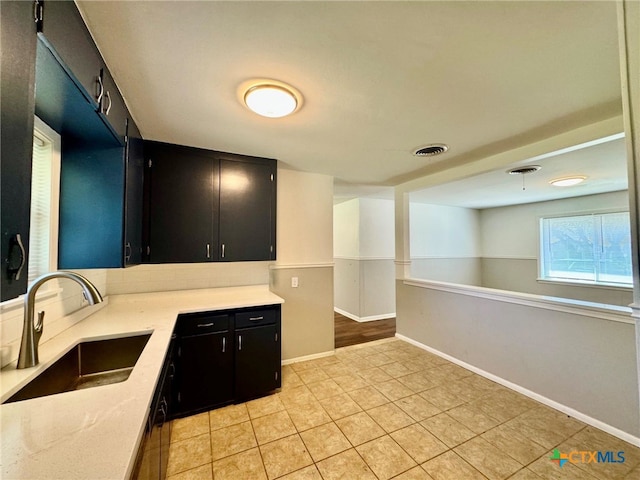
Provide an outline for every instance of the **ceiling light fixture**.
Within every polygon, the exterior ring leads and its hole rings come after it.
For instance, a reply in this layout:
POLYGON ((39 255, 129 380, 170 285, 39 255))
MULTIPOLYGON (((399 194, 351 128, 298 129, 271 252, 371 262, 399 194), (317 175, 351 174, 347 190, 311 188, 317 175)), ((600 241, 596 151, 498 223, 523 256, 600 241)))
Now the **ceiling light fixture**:
POLYGON ((552 186, 563 187, 567 187, 576 185, 583 182, 586 178, 586 176, 573 176, 571 177, 567 177, 555 179, 549 182, 552 186))
POLYGON ((291 114, 297 110, 301 104, 301 95, 293 88, 280 82, 272 81, 263 83, 255 84, 246 90, 243 99, 248 108, 259 115, 271 118, 280 118, 291 114))

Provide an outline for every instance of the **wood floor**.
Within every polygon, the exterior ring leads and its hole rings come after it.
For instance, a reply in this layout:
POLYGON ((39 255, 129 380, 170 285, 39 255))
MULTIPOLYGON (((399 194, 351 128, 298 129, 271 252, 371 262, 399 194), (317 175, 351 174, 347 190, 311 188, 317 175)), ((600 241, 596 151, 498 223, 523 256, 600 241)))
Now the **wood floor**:
POLYGON ((390 337, 394 337, 396 330, 396 320, 395 318, 366 322, 357 322, 346 317, 338 313, 334 313, 335 327, 335 348, 363 343, 390 337))

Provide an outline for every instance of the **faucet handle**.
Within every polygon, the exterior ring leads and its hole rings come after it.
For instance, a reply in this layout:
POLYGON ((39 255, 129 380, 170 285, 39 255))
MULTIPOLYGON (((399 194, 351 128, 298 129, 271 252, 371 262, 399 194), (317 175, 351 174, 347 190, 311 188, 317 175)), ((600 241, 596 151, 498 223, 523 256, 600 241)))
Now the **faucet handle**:
POLYGON ((39 312, 38 313, 38 318, 36 324, 34 325, 34 329, 36 333, 42 334, 44 317, 45 315, 45 311, 41 311, 39 312))

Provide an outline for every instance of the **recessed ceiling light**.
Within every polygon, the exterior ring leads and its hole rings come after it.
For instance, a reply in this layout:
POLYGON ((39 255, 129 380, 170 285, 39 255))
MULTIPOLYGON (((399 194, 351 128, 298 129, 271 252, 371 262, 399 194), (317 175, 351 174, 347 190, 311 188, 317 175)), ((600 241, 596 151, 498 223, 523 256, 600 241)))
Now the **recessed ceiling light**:
POLYGON ((549 183, 554 186, 560 187, 564 187, 573 186, 582 182, 587 178, 584 176, 573 176, 571 177, 567 177, 551 180, 549 183))
POLYGON ((280 118, 289 115, 297 110, 300 105, 301 95, 292 88, 278 81, 273 83, 262 83, 250 86, 244 95, 244 101, 248 108, 259 115, 271 118, 280 118))

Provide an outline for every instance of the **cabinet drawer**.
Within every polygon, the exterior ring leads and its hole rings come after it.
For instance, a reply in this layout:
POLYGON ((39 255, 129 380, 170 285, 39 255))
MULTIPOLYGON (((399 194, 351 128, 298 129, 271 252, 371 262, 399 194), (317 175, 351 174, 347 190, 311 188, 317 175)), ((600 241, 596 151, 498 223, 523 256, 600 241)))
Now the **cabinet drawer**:
POLYGON ((196 335, 208 333, 225 331, 229 329, 230 316, 227 314, 213 314, 199 313, 197 314, 186 314, 178 316, 176 331, 179 336, 183 336, 196 335))
POLYGON ((243 312, 239 312, 235 314, 235 329, 272 324, 276 323, 278 312, 274 307, 269 309, 262 309, 243 312))

